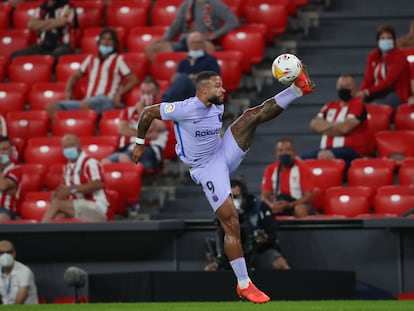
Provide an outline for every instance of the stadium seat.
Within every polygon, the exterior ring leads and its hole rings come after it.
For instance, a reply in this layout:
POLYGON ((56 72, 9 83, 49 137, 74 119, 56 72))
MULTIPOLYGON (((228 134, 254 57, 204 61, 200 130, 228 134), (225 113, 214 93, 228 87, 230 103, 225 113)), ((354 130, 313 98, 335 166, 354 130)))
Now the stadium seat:
POLYGON ((312 183, 314 188, 312 200, 312 205, 315 210, 319 210, 323 209, 325 191, 329 188, 335 186, 343 186, 343 181, 345 169, 345 162, 341 159, 310 159, 302 161, 310 168, 312 176, 312 183))
POLYGON ((265 36, 266 26, 263 24, 247 24, 241 26, 235 30, 233 30, 224 35, 221 41, 222 46, 224 51, 234 51, 234 50, 242 52, 243 56, 242 67, 242 71, 245 73, 251 73, 251 65, 257 64, 261 62, 264 57, 265 43, 265 36))
POLYGON ((402 186, 392 185, 390 186, 385 186, 378 188, 376 195, 374 197, 373 206, 376 213, 391 213, 396 214, 400 216, 405 212, 406 212, 414 207, 414 186, 402 186))
POLYGON ((9 112, 14 111, 23 111, 25 108, 27 91, 28 91, 27 85, 24 83, 0 83, 0 114, 4 116, 9 112))
POLYGON ((7 57, 7 60, 9 60, 10 54, 16 50, 19 50, 28 47, 30 43, 30 32, 25 29, 5 29, 0 31, 0 52, 7 57))
POLYGON ((401 130, 399 131, 381 131, 375 134, 375 141, 377 146, 378 152, 380 157, 385 157, 394 159, 399 167, 404 158, 410 157, 414 157, 414 145, 406 142, 414 141, 414 131, 401 130))
POLYGON ((104 111, 99 121, 99 135, 119 136, 118 128, 120 111, 121 110, 115 109, 113 110, 104 111))
POLYGON ((364 214, 359 214, 355 216, 354 217, 354 218, 365 219, 370 219, 387 218, 395 218, 400 217, 396 214, 392 213, 362 213, 364 214))
POLYGON ((132 71, 137 77, 138 81, 143 81, 147 75, 148 73, 149 67, 149 63, 147 55, 144 53, 123 53, 124 60, 127 65, 129 66, 132 71))
POLYGON ((27 84, 30 89, 34 83, 43 82, 51 82, 54 62, 54 57, 50 55, 27 55, 23 56, 18 56, 14 57, 11 63, 8 68, 8 75, 10 82, 23 82, 27 84))
POLYGON ((44 177, 44 184, 48 191, 52 191, 56 189, 57 187, 63 183, 63 178, 64 164, 60 163, 54 163, 56 164, 52 164, 48 165, 46 173, 44 177))
POLYGON ((53 136, 62 136, 69 133, 75 134, 79 136, 94 136, 96 133, 96 129, 98 114, 95 110, 67 110, 65 111, 61 110, 56 113, 54 118, 51 124, 51 131, 53 136))
POLYGON ((400 185, 414 185, 414 159, 409 158, 411 159, 406 159, 402 161, 401 165, 398 171, 398 180, 400 185))
POLYGON ((220 67, 222 80, 223 80, 223 85, 227 92, 231 92, 237 90, 240 84, 242 76, 242 70, 241 68, 242 64, 243 56, 242 52, 238 51, 219 51, 211 53, 211 54, 216 57, 220 67))
POLYGON ((115 219, 115 217, 116 211, 120 210, 122 205, 122 201, 120 195, 117 191, 108 189, 105 189, 105 194, 106 194, 109 205, 107 212, 107 217, 108 221, 111 221, 115 219))
POLYGON ((150 2, 148 2, 145 4, 133 1, 125 0, 118 0, 109 2, 108 2, 106 11, 105 12, 105 17, 107 26, 112 27, 122 27, 128 32, 131 28, 141 26, 146 26, 148 23, 148 13, 150 2))
POLYGON ((30 107, 30 110, 45 110, 45 105, 52 102, 60 101, 65 99, 65 95, 66 83, 62 82, 42 82, 38 83, 34 83, 28 93, 28 103, 30 107))
POLYGON ((27 140, 26 146, 24 150, 24 163, 35 163, 42 164, 47 166, 56 163, 62 164, 67 163, 67 161, 63 154, 62 149, 62 141, 61 137, 34 137, 27 140))
POLYGON ((414 292, 402 292, 397 295, 397 300, 414 300, 414 292))
POLYGON ((242 9, 242 0, 222 0, 222 2, 226 4, 230 9, 233 13, 234 15, 240 19, 243 15, 244 17, 244 13, 242 9))
POLYGON ((34 14, 36 9, 42 4, 42 1, 25 1, 17 4, 12 14, 12 23, 14 28, 19 29, 27 29, 28 21, 32 18, 34 14))
POLYGON ((144 166, 140 163, 136 164, 131 162, 132 163, 108 163, 103 166, 105 184, 108 189, 113 190, 118 192, 122 200, 122 204, 118 207, 121 209, 115 211, 116 214, 126 214, 128 205, 135 204, 137 203, 140 197, 142 184, 141 179, 143 174, 144 166))
POLYGON ((8 135, 12 138, 20 138, 27 141, 29 139, 33 137, 45 137, 48 135, 49 125, 49 115, 46 111, 42 110, 36 110, 32 111, 31 110, 27 111, 16 111, 8 112, 6 116, 7 125, 8 129, 8 135))
MULTIPOLYGON (((0 220, 0 224, 32 224, 36 224, 39 222, 33 219, 26 219, 16 218, 18 219, 10 220, 0 220)), ((39 302, 40 304, 40 301, 39 302)))
POLYGON ((104 2, 100 1, 90 1, 74 0, 70 2, 76 7, 77 18, 78 17, 79 28, 83 29, 88 28, 98 27, 102 27, 103 18, 103 14, 105 6, 104 2))
POLYGON ((117 150, 118 146, 119 138, 116 136, 81 136, 80 139, 83 151, 84 151, 90 156, 95 158, 99 161, 105 158, 113 153, 117 150))
POLYGON ((11 17, 12 5, 8 2, 0 2, 0 30, 7 29, 8 29, 10 25, 11 17))
POLYGON ((21 164, 22 172, 22 179, 19 190, 19 198, 17 204, 17 215, 21 214, 20 210, 21 204, 25 199, 26 193, 31 192, 38 192, 43 190, 44 182, 44 178, 46 171, 46 166, 41 164, 21 164))
POLYGON ((178 158, 175 151, 175 146, 177 142, 176 139, 174 129, 174 123, 171 121, 163 121, 166 123, 169 133, 168 139, 166 145, 166 146, 163 152, 163 160, 177 160, 178 158))
POLYGON ((369 187, 359 186, 339 186, 328 188, 325 193, 324 206, 324 210, 325 214, 330 215, 330 214, 337 215, 343 215, 347 217, 354 217, 360 214, 364 214, 370 212, 370 202, 371 190, 369 187))
POLYGON ((171 77, 176 70, 179 62, 183 59, 187 57, 187 52, 172 52, 168 53, 162 53, 156 54, 153 60, 150 64, 149 72, 152 78, 156 80, 160 80, 170 82, 171 77))
POLYGON ((151 24, 154 26, 170 26, 174 20, 178 9, 181 4, 182 4, 182 0, 158 0, 154 2, 151 11, 151 24))
POLYGON ((376 156, 376 148, 374 136, 377 132, 382 131, 390 130, 390 126, 392 122, 392 118, 394 110, 391 106, 378 104, 373 103, 366 105, 367 113, 368 113, 367 117, 370 134, 372 138, 369 141, 369 149, 367 154, 371 156, 376 156))
MULTIPOLYGON (((266 42, 271 44, 275 42, 275 36, 283 35, 286 31, 288 23, 288 18, 289 14, 287 5, 278 1, 274 1, 266 0, 268 1, 258 0, 247 0, 244 4, 244 13, 247 23, 261 23, 265 24, 267 29, 266 34, 266 42)), ((291 0, 287 0, 288 3, 291 0)))
POLYGON ((406 104, 402 104, 396 108, 394 119, 395 130, 414 130, 414 106, 412 105, 406 104))
POLYGON ((386 158, 359 158, 352 161, 350 166, 347 172, 347 181, 349 186, 366 186, 370 188, 373 194, 376 190, 380 186, 388 185, 392 185, 394 182, 394 172, 396 168, 396 164, 393 160, 386 158))
POLYGON ((24 200, 21 204, 21 215, 22 219, 31 219, 40 222, 50 205, 51 193, 52 192, 42 191, 40 192, 27 192, 24 200))
MULTIPOLYGON (((98 53, 98 46, 97 41, 99 34, 104 28, 102 27, 95 27, 91 28, 86 28, 83 30, 82 37, 80 43, 80 48, 82 53, 89 54, 89 53, 96 54, 98 53)), ((121 53, 124 51, 125 43, 124 44, 126 29, 119 27, 112 27, 116 32, 118 36, 120 45, 119 46, 119 52, 121 53)))
POLYGON ((141 27, 135 27, 129 30, 126 40, 127 51, 131 53, 145 53, 145 48, 152 43, 157 40, 162 38, 167 28, 166 26, 143 26, 141 27))
POLYGON ((59 81, 64 82, 66 83, 69 77, 74 73, 78 71, 81 64, 85 59, 88 55, 89 54, 66 54, 68 55, 64 55, 60 56, 58 62, 56 66, 55 71, 56 80, 59 81))

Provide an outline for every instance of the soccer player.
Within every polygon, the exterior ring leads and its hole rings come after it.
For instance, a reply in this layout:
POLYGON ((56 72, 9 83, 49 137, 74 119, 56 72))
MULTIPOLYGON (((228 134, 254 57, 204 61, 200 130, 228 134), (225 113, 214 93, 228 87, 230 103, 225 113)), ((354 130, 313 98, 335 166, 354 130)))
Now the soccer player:
POLYGON ((229 126, 222 138, 220 134, 224 109, 223 104, 225 90, 223 86, 221 77, 215 72, 207 71, 199 73, 196 80, 196 96, 183 101, 169 103, 165 102, 145 108, 138 123, 136 144, 132 152, 133 159, 137 161, 144 152, 144 142, 145 135, 153 119, 173 120, 175 124, 175 132, 177 140, 176 151, 179 158, 190 167, 190 175, 194 182, 201 186, 211 206, 225 231, 224 248, 238 282, 236 291, 239 297, 243 298, 255 303, 266 303, 271 299, 264 293, 255 287, 249 278, 240 239, 240 233, 239 216, 231 195, 230 174, 236 170, 247 153, 254 137, 257 126, 278 116, 292 101, 301 96, 311 93, 314 88, 314 84, 309 78, 304 68, 293 84, 273 97, 266 100, 260 105, 246 110, 240 117, 229 126))

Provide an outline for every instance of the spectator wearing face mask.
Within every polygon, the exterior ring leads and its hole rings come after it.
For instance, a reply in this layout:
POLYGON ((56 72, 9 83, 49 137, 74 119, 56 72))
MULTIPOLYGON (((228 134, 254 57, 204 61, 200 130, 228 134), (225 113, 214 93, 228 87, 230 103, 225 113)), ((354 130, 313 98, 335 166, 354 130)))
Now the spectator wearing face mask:
POLYGON ((293 216, 300 218, 307 216, 313 211, 310 204, 312 196, 311 173, 308 167, 300 160, 296 157, 296 153, 292 139, 282 138, 276 144, 276 161, 265 168, 261 186, 261 210, 266 210, 266 208, 274 215, 280 215, 293 216))
MULTIPOLYGON (((131 151, 135 144, 135 140, 138 122, 142 111, 145 107, 155 104, 159 98, 159 83, 148 76, 141 84, 140 89, 140 98, 134 107, 124 108, 120 113, 118 128, 119 135, 121 135, 119 149, 114 153, 108 157, 102 160, 102 164, 114 162, 133 162, 131 155, 131 151)), ((165 122, 161 120, 154 120, 151 125, 147 133, 148 144, 144 151, 143 156, 138 160, 144 165, 144 169, 157 169, 162 167, 162 154, 167 142, 169 133, 165 122)))
POLYGON ((187 37, 188 51, 188 57, 180 61, 174 74, 171 79, 171 86, 163 93, 162 101, 165 102, 181 101, 187 98, 195 96, 195 81, 197 74, 203 71, 213 71, 220 74, 220 68, 216 58, 205 51, 205 38, 201 32, 193 32, 187 37))
POLYGON ((366 63, 365 74, 359 90, 355 95, 361 98, 366 102, 372 102, 390 105, 394 108, 403 103, 406 103, 411 94, 410 77, 410 68, 406 57, 396 45, 396 37, 394 28, 390 26, 385 25, 379 27, 376 35, 376 39, 378 47, 371 51, 368 56, 366 63))
POLYGON ((338 99, 328 103, 322 107, 317 116, 311 120, 310 125, 311 130, 322 135, 319 148, 312 150, 301 155, 300 158, 305 159, 327 159, 338 158, 343 159, 349 167, 351 161, 362 156, 368 155, 369 151, 369 144, 367 143, 370 139, 370 134, 367 121, 367 111, 362 99, 355 97, 356 87, 356 83, 352 76, 345 74, 338 77, 336 87, 338 94, 338 99))
POLYGON ((0 243, 0 264, 1 268, 0 289, 1 300, 3 305, 22 304, 38 304, 38 298, 34 275, 30 268, 22 263, 16 260, 16 252, 13 244, 7 240, 2 240, 0 243))

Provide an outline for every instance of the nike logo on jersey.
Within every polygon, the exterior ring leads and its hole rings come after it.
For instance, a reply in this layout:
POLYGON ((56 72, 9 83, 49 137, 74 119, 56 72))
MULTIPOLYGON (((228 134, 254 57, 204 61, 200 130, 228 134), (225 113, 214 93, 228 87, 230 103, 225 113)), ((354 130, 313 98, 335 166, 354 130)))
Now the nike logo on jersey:
POLYGON ((202 121, 203 120, 195 120, 194 119, 193 124, 196 124, 202 121))

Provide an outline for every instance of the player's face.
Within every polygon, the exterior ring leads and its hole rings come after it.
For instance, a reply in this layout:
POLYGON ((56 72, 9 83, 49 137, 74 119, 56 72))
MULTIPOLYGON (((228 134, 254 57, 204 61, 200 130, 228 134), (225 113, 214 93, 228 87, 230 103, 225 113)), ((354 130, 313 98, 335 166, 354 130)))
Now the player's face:
POLYGON ((216 105, 220 105, 223 104, 224 98, 225 89, 223 88, 222 81, 220 76, 213 76, 215 77, 211 77, 210 82, 208 86, 208 95, 207 97, 208 101, 216 105))

